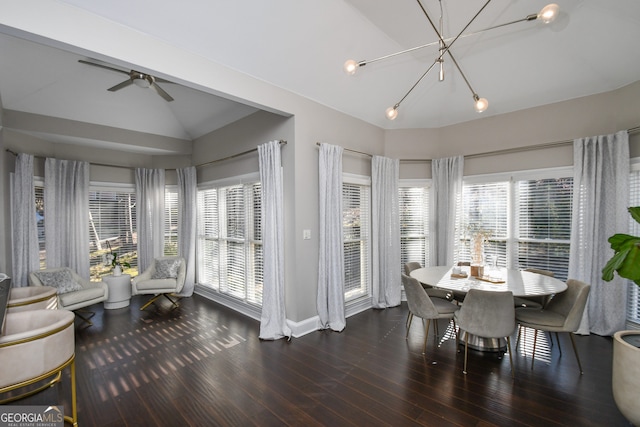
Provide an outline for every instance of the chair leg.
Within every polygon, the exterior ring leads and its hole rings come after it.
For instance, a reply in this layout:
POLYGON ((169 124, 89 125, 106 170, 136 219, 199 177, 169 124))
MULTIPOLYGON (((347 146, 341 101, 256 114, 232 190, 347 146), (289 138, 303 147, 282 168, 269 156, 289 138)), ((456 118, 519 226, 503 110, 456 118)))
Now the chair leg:
POLYGON ((85 322, 88 323, 89 326, 93 326, 93 323, 88 319, 90 319, 95 316, 95 312, 88 311, 88 310, 79 309, 74 311, 77 317, 78 317, 85 322), (86 313, 88 314, 83 315, 79 313, 86 313))
MULTIPOLYGON (((558 347, 560 356, 562 356, 562 351, 558 334, 559 333, 555 332, 556 340, 558 344, 558 347)), ((552 339, 551 332, 549 332, 550 339, 552 339)))
POLYGON ((512 378, 515 379, 514 369, 513 366, 511 348, 510 341, 510 337, 506 336, 508 337, 506 337, 510 363, 511 373, 512 378))
POLYGON ((157 294, 144 304, 140 309, 142 311, 145 309, 159 298, 163 295, 161 294, 157 294))
POLYGON ((534 363, 535 359, 535 352, 536 348, 537 336, 538 331, 536 328, 534 331, 534 341, 532 353, 532 360, 531 369, 533 370, 534 363))
POLYGON ((406 328, 407 330, 405 339, 406 338, 408 337, 409 330, 413 319, 413 315, 410 311, 406 322, 406 328))
POLYGON ((467 366, 468 346, 468 333, 469 332, 465 331, 465 350, 464 361, 463 374, 467 375, 467 366))
POLYGON ((576 345, 574 340, 573 333, 569 332, 569 334, 574 351, 576 357, 580 372, 581 376, 583 373, 583 371, 579 357, 576 345))
POLYGON ((178 303, 179 299, 174 300, 168 295, 170 294, 162 294, 163 296, 171 302, 174 307, 178 307, 178 303))
POLYGON ((426 354, 426 347, 428 338, 429 330, 431 319, 427 319, 427 321, 425 329, 425 336, 423 345, 423 349, 422 354, 426 354))

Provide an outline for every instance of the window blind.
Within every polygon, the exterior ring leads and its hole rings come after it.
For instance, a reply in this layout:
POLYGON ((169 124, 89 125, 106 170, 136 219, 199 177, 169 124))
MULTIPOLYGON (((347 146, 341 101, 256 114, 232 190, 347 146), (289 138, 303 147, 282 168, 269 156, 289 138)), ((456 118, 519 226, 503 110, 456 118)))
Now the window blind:
POLYGON ((165 221, 164 244, 164 256, 173 256, 178 255, 178 198, 177 189, 167 187, 165 190, 165 221))
POLYGON ((39 261, 41 270, 46 268, 46 261, 45 230, 44 225, 45 221, 44 200, 44 185, 42 183, 34 185, 37 226, 39 254, 39 261))
POLYGON ((216 188, 202 189, 198 191, 198 260, 197 264, 198 282, 220 292, 254 305, 261 305, 263 288, 263 255, 261 237, 261 186, 258 182, 216 188))
POLYGON ((403 265, 409 262, 418 262, 423 266, 427 266, 429 261, 429 206, 430 188, 426 186, 421 187, 399 187, 399 198, 401 249, 401 255, 402 271, 404 271, 403 265))
POLYGON ((457 261, 471 261, 471 239, 475 231, 480 230, 488 232, 489 236, 484 248, 486 261, 492 257, 497 257, 497 266, 507 266, 508 198, 508 182, 489 182, 485 183, 463 183, 462 208, 460 218, 460 240, 457 250, 457 261))
MULTIPOLYGON (((640 297, 639 286, 629 280, 628 285, 627 312, 627 320, 633 323, 632 327, 640 328, 640 297)), ((640 171, 636 170, 633 170, 630 175, 630 193, 629 198, 630 206, 640 206, 640 171)), ((640 235, 640 225, 629 216, 629 234, 636 236, 640 235)))
POLYGON ((558 279, 566 280, 568 271, 571 227, 573 183, 573 178, 563 178, 528 180, 521 180, 516 183, 516 198, 517 248, 517 268, 537 268, 552 271, 558 279))
POLYGON ((133 189, 115 189, 92 186, 89 194, 90 228, 90 272, 92 279, 98 279, 105 275, 111 274, 111 267, 103 264, 102 255, 108 253, 110 245, 112 251, 117 253, 119 260, 131 264, 131 268, 125 268, 125 272, 133 276, 137 275, 137 239, 136 216, 136 199, 133 189))
POLYGON ((345 301, 369 294, 370 272, 370 255, 369 251, 370 243, 370 186, 343 182, 343 240, 345 279, 344 283, 345 301))

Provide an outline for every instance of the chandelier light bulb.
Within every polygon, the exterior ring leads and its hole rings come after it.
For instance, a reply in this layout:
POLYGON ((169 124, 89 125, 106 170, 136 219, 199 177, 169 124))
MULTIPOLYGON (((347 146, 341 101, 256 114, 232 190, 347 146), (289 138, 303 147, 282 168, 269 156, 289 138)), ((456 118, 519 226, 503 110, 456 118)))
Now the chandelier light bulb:
POLYGON ((397 106, 395 106, 387 108, 385 114, 387 119, 392 120, 396 119, 397 115, 398 115, 397 106))
POLYGON ((477 112, 480 113, 484 112, 488 107, 489 104, 487 99, 485 98, 479 98, 476 94, 474 97, 475 103, 474 107, 477 112))
POLYGON ((538 13, 537 18, 546 24, 551 22, 556 19, 559 12, 559 6, 553 3, 547 5, 538 13))
POLYGON ((358 62, 354 60, 350 59, 345 62, 343 68, 345 72, 349 75, 354 75, 356 72, 359 66, 358 62))

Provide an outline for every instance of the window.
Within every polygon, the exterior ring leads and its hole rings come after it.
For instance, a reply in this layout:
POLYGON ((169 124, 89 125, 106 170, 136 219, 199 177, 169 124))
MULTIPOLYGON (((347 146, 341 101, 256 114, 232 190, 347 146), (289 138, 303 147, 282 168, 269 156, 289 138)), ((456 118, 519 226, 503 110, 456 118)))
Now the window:
POLYGON ((34 184, 37 227, 39 254, 39 261, 40 269, 46 269, 46 258, 45 235, 45 227, 44 223, 45 221, 44 198, 44 183, 41 181, 36 181, 34 184))
POLYGON ((491 237, 485 247, 485 258, 497 256, 498 266, 516 269, 537 268, 553 271, 557 279, 566 280, 568 271, 571 225, 573 187, 572 170, 568 168, 524 172, 509 176, 503 174, 466 178, 463 187, 463 196, 459 227, 460 235, 457 251, 457 260, 470 260, 469 249, 472 229, 481 229, 489 232, 491 237))
POLYGON ((566 280, 568 272, 571 226, 573 178, 559 178, 524 180, 516 182, 516 219, 518 226, 518 235, 517 268, 536 268, 553 271, 558 279, 566 280))
POLYGON ((173 256, 178 255, 178 196, 176 188, 165 187, 165 221, 164 244, 164 256, 173 256))
POLYGON ((136 216, 136 202, 134 189, 96 185, 92 184, 90 189, 89 200, 90 217, 89 222, 90 229, 89 233, 90 239, 90 274, 92 279, 98 279, 103 276, 111 273, 111 267, 103 264, 102 255, 108 252, 110 247, 113 252, 117 252, 119 260, 130 263, 132 268, 125 268, 125 273, 137 276, 137 239, 136 216))
POLYGON ((471 261, 471 241, 473 232, 481 230, 487 232, 490 236, 488 241, 485 245, 485 257, 497 257, 497 265, 505 267, 508 263, 507 257, 508 203, 508 182, 503 181, 499 182, 471 183, 465 182, 463 186, 462 207, 460 214, 460 224, 459 229, 460 240, 457 250, 457 261, 471 261))
POLYGON ((345 302, 370 294, 370 183, 366 184, 354 177, 345 177, 343 184, 343 238, 345 278, 344 282, 345 296, 345 302))
MULTIPOLYGON (((628 281, 627 320, 635 325, 630 326, 637 328, 640 326, 640 287, 631 281, 628 281)), ((640 206, 640 163, 634 163, 632 166, 632 171, 630 177, 630 195, 629 200, 630 206, 640 206)), ((636 236, 640 235, 640 225, 629 216, 630 225, 629 228, 629 234, 636 236)))
POLYGON ((429 265, 429 211, 430 187, 426 182, 420 183, 412 183, 401 180, 399 187, 399 198, 401 249, 401 263, 402 271, 404 271, 403 266, 408 262, 418 262, 423 266, 429 265))
POLYGON ((261 186, 259 182, 255 182, 214 188, 207 188, 198 191, 198 282, 221 293, 238 299, 247 303, 260 306, 262 302, 263 274, 263 256, 261 228, 261 186))

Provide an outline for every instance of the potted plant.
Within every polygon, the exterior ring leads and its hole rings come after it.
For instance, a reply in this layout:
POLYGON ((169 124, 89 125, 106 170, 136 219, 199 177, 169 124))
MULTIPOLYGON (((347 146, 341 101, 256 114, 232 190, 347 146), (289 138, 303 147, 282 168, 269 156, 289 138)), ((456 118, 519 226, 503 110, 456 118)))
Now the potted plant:
POLYGON ((124 261, 120 261, 118 258, 118 253, 113 251, 110 245, 109 241, 106 241, 107 245, 109 249, 109 254, 103 254, 103 264, 108 266, 110 264, 113 268, 113 276, 120 276, 122 273, 122 267, 130 268, 132 266, 128 262, 124 261))
MULTIPOLYGON (((618 407, 624 416, 635 425, 640 425, 640 379, 640 331, 636 330, 617 331, 613 338, 613 351, 612 384, 614 399, 618 407)), ((624 234, 616 234, 607 239, 615 253, 602 270, 602 278, 606 281, 612 280, 616 271, 620 277, 627 278, 640 287, 640 237, 624 234)), ((635 222, 640 223, 640 206, 627 208, 635 222)))

